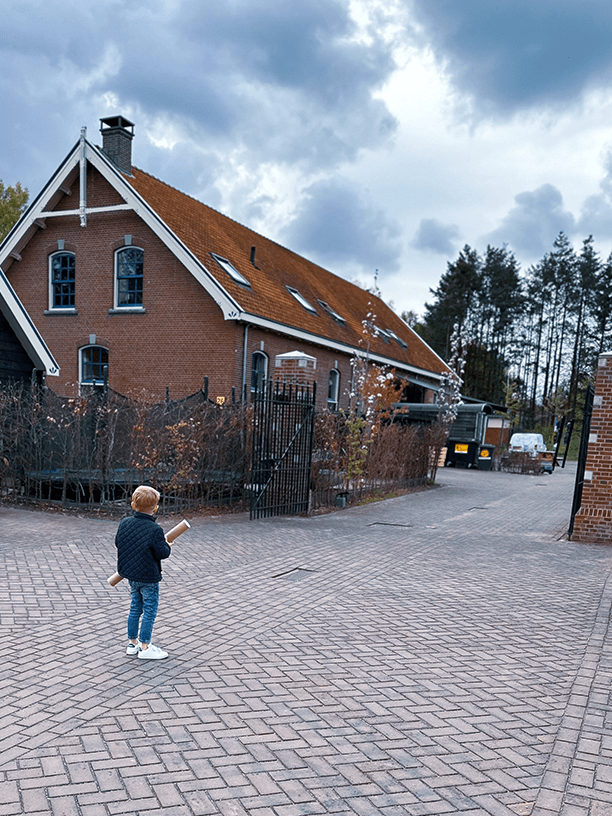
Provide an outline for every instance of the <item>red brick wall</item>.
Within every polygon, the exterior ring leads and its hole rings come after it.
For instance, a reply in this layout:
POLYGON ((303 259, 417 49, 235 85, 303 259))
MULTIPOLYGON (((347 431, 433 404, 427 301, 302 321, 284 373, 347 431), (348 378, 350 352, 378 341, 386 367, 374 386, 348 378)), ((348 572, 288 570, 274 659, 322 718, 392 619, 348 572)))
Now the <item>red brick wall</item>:
POLYGON ((576 515, 572 540, 606 544, 612 544, 612 352, 599 356, 595 392, 595 396, 581 508, 576 515))

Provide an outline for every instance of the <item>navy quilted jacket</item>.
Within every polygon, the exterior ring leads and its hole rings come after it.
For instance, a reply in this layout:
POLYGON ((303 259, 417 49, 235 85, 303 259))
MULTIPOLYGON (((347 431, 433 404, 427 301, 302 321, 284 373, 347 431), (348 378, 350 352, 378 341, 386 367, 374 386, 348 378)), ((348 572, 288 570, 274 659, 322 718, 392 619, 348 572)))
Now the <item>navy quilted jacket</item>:
POLYGON ((126 518, 121 521, 116 534, 115 543, 118 551, 117 570, 124 578, 145 583, 156 583, 162 580, 161 560, 167 558, 171 552, 171 548, 165 540, 164 532, 151 515, 135 511, 133 516, 126 518))

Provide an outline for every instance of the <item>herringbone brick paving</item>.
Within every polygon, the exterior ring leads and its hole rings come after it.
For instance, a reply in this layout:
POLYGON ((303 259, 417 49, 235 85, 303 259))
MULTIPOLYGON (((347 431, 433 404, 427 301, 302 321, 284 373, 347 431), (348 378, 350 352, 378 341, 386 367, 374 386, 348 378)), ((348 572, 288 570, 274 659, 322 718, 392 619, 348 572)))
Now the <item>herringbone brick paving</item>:
POLYGON ((304 814, 475 814, 599 816, 612 815, 612 745, 610 694, 612 643, 608 627, 612 598, 612 551, 565 541, 574 471, 556 471, 552 477, 444 470, 439 473, 440 488, 325 516, 250 522, 243 516, 202 520, 180 539, 166 568, 154 639, 172 653, 168 660, 150 664, 124 655, 128 588, 109 589, 104 580, 114 569, 114 523, 2 508, 0 607, 2 706, 0 717, 0 815, 107 816, 114 814, 297 816, 304 814))

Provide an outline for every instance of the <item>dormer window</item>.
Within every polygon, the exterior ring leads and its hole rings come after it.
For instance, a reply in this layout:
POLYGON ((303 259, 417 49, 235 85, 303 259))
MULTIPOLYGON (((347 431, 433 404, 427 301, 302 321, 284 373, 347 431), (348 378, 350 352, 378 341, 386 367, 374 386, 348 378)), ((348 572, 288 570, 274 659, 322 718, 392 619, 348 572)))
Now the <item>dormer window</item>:
POLYGON ((312 313, 317 314, 316 310, 301 294, 297 289, 287 286, 286 288, 300 304, 305 309, 312 313))
POLYGON ((236 282, 250 288, 250 282, 226 259, 213 253, 210 253, 220 267, 236 282))
POLYGON ((331 307, 325 302, 319 299, 317 302, 334 320, 344 326, 346 322, 344 318, 340 315, 331 307))

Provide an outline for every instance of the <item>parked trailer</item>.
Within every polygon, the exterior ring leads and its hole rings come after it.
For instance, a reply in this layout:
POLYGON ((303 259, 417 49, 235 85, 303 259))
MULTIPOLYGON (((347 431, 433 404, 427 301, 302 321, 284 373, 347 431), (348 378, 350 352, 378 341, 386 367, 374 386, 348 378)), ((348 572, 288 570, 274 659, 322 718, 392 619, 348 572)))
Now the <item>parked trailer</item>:
POLYGON ((486 444, 486 435, 488 424, 488 419, 494 412, 493 407, 488 403, 470 404, 458 406, 458 414, 450 430, 446 445, 447 451, 445 465, 453 467, 476 467, 482 469, 491 469, 494 446, 486 444))
MULTIPOLYGON (((457 416, 450 429, 446 444, 447 452, 445 465, 453 467, 475 467, 481 469, 492 469, 492 456, 495 446, 487 443, 486 438, 489 419, 496 411, 496 407, 489 403, 476 403, 457 405, 457 416)), ((435 404, 398 403, 393 406, 396 410, 395 419, 413 424, 433 424, 438 418, 439 406, 435 404)))

